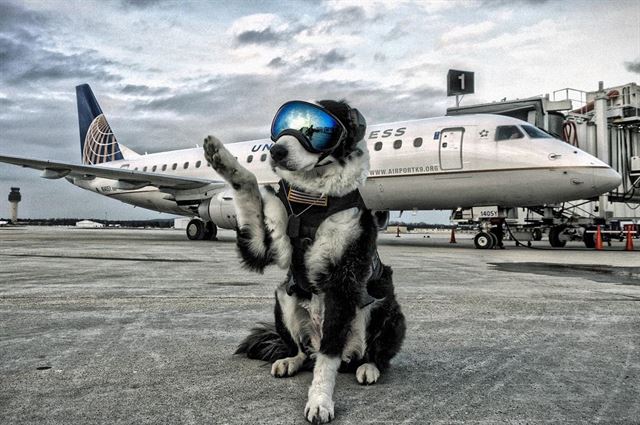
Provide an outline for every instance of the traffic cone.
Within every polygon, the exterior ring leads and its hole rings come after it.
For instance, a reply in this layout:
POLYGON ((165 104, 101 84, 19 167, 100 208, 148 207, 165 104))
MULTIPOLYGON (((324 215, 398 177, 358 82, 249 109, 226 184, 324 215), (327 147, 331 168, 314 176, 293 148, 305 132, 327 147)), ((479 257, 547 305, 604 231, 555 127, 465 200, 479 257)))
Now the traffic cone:
POLYGON ((450 243, 455 244, 453 243, 458 243, 456 242, 455 233, 455 227, 456 226, 452 227, 451 232, 450 243))
POLYGON ((632 227, 632 225, 628 225, 626 226, 627 230, 626 246, 625 249, 627 251, 632 251, 634 250, 633 243, 633 239, 631 231, 632 227))
POLYGON ((601 226, 599 225, 598 224, 597 228, 595 244, 595 249, 598 250, 603 250, 603 245, 601 231, 601 226))

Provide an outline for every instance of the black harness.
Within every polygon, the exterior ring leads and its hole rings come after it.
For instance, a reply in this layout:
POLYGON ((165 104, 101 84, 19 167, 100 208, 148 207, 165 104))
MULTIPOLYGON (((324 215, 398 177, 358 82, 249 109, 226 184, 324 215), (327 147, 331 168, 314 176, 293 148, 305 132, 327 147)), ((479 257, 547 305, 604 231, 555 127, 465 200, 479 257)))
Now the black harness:
MULTIPOLYGON (((277 195, 287 211, 288 217, 287 234, 293 247, 289 278, 286 289, 289 296, 294 294, 305 299, 311 299, 313 291, 307 277, 307 272, 304 260, 305 254, 315 240, 316 232, 323 221, 328 217, 338 212, 356 207, 362 210, 366 209, 363 199, 357 189, 341 197, 311 195, 295 189, 288 185, 284 180, 280 180, 277 195)), ((368 281, 381 278, 382 273, 382 265, 376 250, 371 262, 371 274, 368 281)), ((364 290, 358 303, 361 308, 377 300, 364 290)))

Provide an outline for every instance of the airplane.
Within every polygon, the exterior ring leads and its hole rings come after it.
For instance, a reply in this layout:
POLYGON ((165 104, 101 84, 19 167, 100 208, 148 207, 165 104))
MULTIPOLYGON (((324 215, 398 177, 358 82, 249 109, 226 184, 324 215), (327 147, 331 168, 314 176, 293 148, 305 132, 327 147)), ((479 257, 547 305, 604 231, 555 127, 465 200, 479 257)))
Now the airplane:
MULTIPOLYGON (((367 207, 388 220, 390 210, 437 210, 488 206, 515 207, 538 206, 595 197, 621 185, 621 176, 604 162, 524 121, 500 115, 477 114, 420 119, 368 126, 365 138, 370 154, 370 175, 361 191, 367 207)), ((236 225, 233 191, 206 162, 201 147, 141 155, 117 141, 89 85, 76 86, 82 165, 2 155, 0 161, 42 171, 41 177, 49 179, 63 178, 81 188, 136 206, 161 212, 193 217, 185 230, 190 240, 216 239, 217 228, 234 229, 236 225)), ((260 185, 276 185, 279 179, 269 165, 269 150, 273 142, 269 138, 228 144, 228 148, 244 166, 254 173, 260 185)))

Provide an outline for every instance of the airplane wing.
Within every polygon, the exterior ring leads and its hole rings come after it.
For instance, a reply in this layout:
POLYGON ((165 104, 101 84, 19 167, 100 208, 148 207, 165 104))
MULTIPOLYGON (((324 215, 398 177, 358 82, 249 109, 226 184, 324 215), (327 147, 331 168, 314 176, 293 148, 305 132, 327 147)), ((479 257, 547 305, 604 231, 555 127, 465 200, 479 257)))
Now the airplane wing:
POLYGON ((33 169, 42 170, 41 177, 52 179, 62 178, 68 176, 89 179, 96 177, 114 180, 118 180, 118 186, 123 189, 134 189, 146 186, 154 186, 161 189, 178 190, 198 189, 207 186, 225 186, 223 181, 209 180, 190 177, 184 177, 172 175, 151 173, 119 168, 79 165, 43 160, 0 155, 0 162, 3 162, 33 169))

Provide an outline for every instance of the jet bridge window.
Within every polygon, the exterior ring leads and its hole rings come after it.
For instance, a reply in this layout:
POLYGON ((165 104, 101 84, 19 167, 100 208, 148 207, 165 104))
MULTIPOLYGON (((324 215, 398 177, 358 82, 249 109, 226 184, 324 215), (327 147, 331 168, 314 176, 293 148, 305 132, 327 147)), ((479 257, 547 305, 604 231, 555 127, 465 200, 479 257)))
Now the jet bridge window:
POLYGON ((524 135, 517 126, 499 126, 496 128, 495 139, 496 141, 516 139, 524 138, 524 135))
POLYGON ((545 131, 533 126, 527 125, 523 125, 522 127, 527 134, 530 138, 553 138, 553 136, 548 133, 545 132, 545 131))
POLYGON ((394 149, 400 149, 402 145, 402 140, 395 140, 393 144, 394 149))
POLYGON ((414 147, 418 148, 419 147, 422 145, 423 141, 423 139, 419 137, 415 139, 414 139, 413 143, 414 147))

